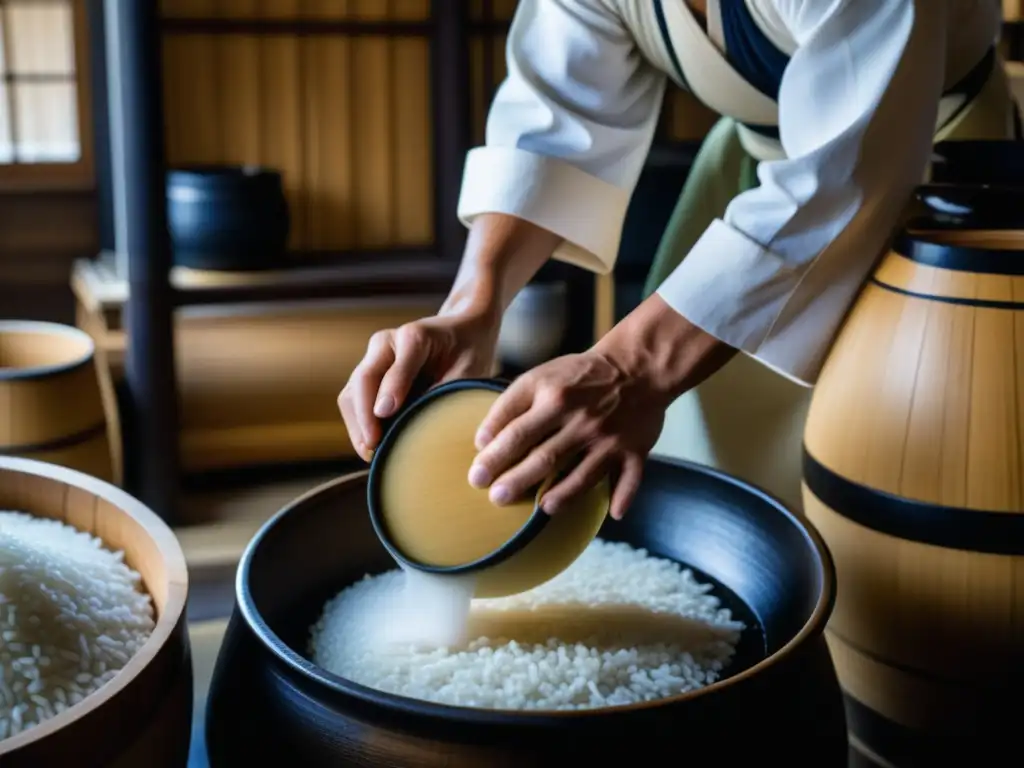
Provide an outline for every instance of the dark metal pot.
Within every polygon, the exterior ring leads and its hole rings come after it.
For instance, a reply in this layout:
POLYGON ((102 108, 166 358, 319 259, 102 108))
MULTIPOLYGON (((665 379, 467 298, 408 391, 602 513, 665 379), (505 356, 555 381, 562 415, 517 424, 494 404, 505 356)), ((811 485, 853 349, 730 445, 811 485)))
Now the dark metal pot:
POLYGON ((269 169, 246 166, 197 166, 170 170, 167 177, 168 224, 175 264, 196 269, 217 270, 258 270, 279 266, 285 256, 290 226, 289 212, 280 173, 269 169))
POLYGON ((817 534, 764 492, 712 470, 685 463, 650 459, 641 493, 623 522, 608 521, 600 534, 690 565, 718 586, 723 601, 748 624, 727 678, 701 690, 650 704, 576 712, 501 712, 439 705, 378 692, 322 671, 304 653, 311 625, 326 599, 367 572, 380 572, 395 567, 374 533, 366 508, 366 472, 350 475, 317 488, 284 509, 257 534, 244 555, 237 575, 237 602, 215 670, 206 723, 211 766, 222 768, 259 762, 272 765, 520 768, 580 764, 654 765, 666 760, 720 761, 728 765, 781 764, 819 768, 847 765, 847 743, 842 698, 823 633, 834 599, 834 574, 830 556, 817 534))
POLYGON ((1024 186, 1024 141, 1014 140, 964 140, 941 142, 934 147, 931 169, 931 180, 937 183, 960 184, 991 184, 1003 186, 1024 186))
POLYGON ((918 188, 915 193, 915 206, 907 227, 913 229, 944 230, 1024 230, 1024 187, 993 184, 974 184, 932 183, 918 188))

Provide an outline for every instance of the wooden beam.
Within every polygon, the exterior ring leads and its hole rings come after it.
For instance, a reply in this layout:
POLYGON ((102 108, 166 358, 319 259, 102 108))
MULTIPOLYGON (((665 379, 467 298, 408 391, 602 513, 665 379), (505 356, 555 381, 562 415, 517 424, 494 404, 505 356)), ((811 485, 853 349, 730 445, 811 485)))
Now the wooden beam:
MULTIPOLYGON (((331 36, 357 37, 366 36, 397 37, 431 37, 437 29, 434 19, 413 20, 325 19, 299 18, 240 18, 166 17, 161 22, 161 31, 170 35, 254 35, 331 36)), ((483 21, 466 21, 465 28, 474 34, 494 35, 507 33, 510 22, 494 19, 488 19, 483 21)), ((444 5, 450 4, 456 12, 464 16, 457 7, 466 4, 460 0, 441 0, 444 5)))
POLYGON ((468 3, 434 0, 431 4, 431 20, 435 32, 431 44, 433 129, 435 188, 435 228, 438 250, 442 258, 457 260, 461 257, 466 238, 465 228, 457 219, 457 208, 465 157, 471 146, 471 98, 468 3))
POLYGON ((130 491, 172 525, 176 521, 178 489, 178 415, 172 325, 173 292, 168 278, 172 262, 166 216, 164 120, 162 102, 161 44, 158 6, 156 2, 125 3, 120 0, 105 0, 111 129, 115 151, 115 184, 120 183, 125 238, 123 246, 128 255, 130 296, 126 360, 131 421, 137 428, 138 474, 137 483, 128 482, 130 491))

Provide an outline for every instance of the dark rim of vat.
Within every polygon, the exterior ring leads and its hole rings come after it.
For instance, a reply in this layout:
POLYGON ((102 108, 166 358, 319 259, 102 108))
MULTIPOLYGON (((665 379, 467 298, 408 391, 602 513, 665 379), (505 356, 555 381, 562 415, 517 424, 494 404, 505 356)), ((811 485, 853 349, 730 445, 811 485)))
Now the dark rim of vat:
POLYGON ((813 527, 803 522, 779 500, 759 487, 714 469, 683 460, 659 457, 648 460, 714 477, 765 501, 799 531, 806 544, 816 556, 816 573, 819 590, 818 600, 810 616, 797 633, 782 647, 754 665, 703 688, 653 701, 583 710, 552 710, 536 711, 483 709, 441 704, 383 692, 357 683, 324 670, 291 648, 269 627, 256 608, 248 585, 252 561, 262 541, 282 519, 312 499, 338 485, 359 481, 366 471, 349 474, 318 486, 287 505, 261 527, 243 552, 236 574, 236 598, 238 609, 249 628, 274 657, 305 679, 334 691, 386 710, 468 724, 502 724, 514 726, 549 726, 553 719, 610 718, 648 709, 693 700, 719 692, 748 681, 798 652, 809 638, 822 634, 835 603, 835 573, 833 559, 823 540, 813 527))
POLYGON ((497 565, 520 551, 538 535, 550 518, 540 507, 538 492, 532 513, 520 530, 501 546, 475 561, 455 566, 441 566, 426 564, 412 559, 403 553, 392 541, 381 513, 380 490, 387 457, 404 427, 427 406, 446 395, 467 390, 486 390, 501 393, 508 387, 507 383, 494 379, 458 379, 439 385, 417 399, 399 414, 387 428, 384 436, 371 461, 367 486, 367 503, 372 525, 380 541, 395 560, 404 566, 428 573, 452 575, 468 573, 497 565))
POLYGON ((0 381, 37 380, 72 372, 91 363, 95 353, 95 343, 87 333, 71 326, 43 321, 17 320, 0 320, 0 337, 7 333, 32 333, 51 336, 63 336, 81 342, 85 348, 82 354, 66 362, 51 365, 24 367, 4 367, 0 364, 0 381))
MULTIPOLYGON (((927 223, 915 222, 914 229, 899 234, 893 241, 892 249, 898 254, 917 263, 935 268, 956 271, 1013 276, 1024 275, 1024 249, 1009 249, 954 245, 943 242, 943 236, 949 229, 936 227, 932 232, 925 228, 927 223)), ((966 232, 977 227, 959 227, 966 232)))

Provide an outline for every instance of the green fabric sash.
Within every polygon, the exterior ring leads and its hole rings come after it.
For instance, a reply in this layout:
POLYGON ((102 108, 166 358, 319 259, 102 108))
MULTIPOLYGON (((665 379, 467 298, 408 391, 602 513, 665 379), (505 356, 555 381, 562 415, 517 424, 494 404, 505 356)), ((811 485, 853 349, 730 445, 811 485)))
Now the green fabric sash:
POLYGON ((695 159, 682 192, 661 240, 644 288, 644 297, 651 295, 678 265, 713 221, 722 216, 729 202, 740 193, 757 185, 757 162, 741 147, 735 119, 725 117, 719 120, 707 134, 695 159))

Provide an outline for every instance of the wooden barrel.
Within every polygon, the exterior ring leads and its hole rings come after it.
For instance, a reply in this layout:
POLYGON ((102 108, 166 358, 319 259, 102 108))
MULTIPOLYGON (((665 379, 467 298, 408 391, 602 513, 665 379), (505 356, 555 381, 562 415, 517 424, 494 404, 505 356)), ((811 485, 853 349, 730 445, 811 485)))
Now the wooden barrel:
POLYGON ((67 468, 25 459, 0 457, 0 509, 25 512, 40 517, 56 519, 99 537, 109 549, 124 551, 127 564, 139 572, 156 610, 156 627, 140 649, 109 682, 76 704, 35 727, 0 742, 0 767, 14 768, 185 768, 188 759, 192 710, 192 670, 185 609, 188 585, 184 555, 172 531, 150 510, 114 486, 67 468))
POLYGON ((107 481, 116 481, 108 424, 96 368, 94 343, 88 334, 75 328, 54 323, 12 320, 0 322, 0 454, 26 457, 72 468, 107 481))
POLYGON ((870 279, 842 329, 815 390, 805 431, 803 492, 806 516, 820 531, 834 555, 838 582, 837 603, 826 634, 847 699, 851 743, 869 765, 915 766, 1003 764, 993 755, 1015 748, 1024 678, 1024 232, 944 228, 912 229, 899 236, 870 279))

